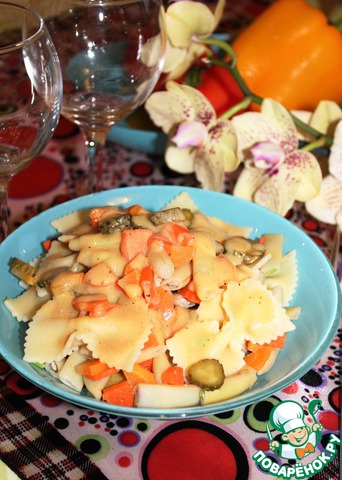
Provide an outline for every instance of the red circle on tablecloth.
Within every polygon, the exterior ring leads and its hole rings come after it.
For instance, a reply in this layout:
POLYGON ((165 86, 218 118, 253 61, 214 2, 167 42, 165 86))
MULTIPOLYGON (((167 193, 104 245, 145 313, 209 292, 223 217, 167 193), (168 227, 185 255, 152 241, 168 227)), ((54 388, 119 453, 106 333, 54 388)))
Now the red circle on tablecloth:
POLYGON ((174 424, 164 429, 155 436, 145 450, 142 462, 143 479, 151 480, 237 480, 243 480, 248 478, 248 461, 242 446, 226 431, 208 423, 188 421, 188 422, 174 424))
POLYGON ((56 138, 66 138, 76 134, 80 131, 79 130, 78 126, 74 123, 65 118, 65 117, 61 116, 58 124, 55 130, 53 137, 56 138))
POLYGON ((13 177, 9 189, 9 197, 19 199, 27 198, 45 194, 57 187, 63 178, 63 169, 61 165, 53 159, 43 156, 37 156, 30 165, 13 177))
POLYGON ((319 421, 323 426, 325 428, 332 431, 340 429, 339 428, 339 415, 335 412, 329 411, 319 412, 319 421))

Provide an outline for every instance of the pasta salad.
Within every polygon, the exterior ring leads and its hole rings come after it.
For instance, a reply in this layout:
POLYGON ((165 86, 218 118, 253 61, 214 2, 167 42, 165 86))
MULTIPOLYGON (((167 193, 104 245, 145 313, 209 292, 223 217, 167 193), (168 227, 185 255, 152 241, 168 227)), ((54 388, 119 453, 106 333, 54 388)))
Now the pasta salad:
POLYGON ((79 393, 84 389, 96 399, 120 406, 144 408, 179 408, 211 404, 235 397, 252 386, 257 378, 272 367, 285 343, 287 334, 295 329, 294 321, 300 316, 300 307, 289 306, 297 285, 297 268, 296 251, 283 252, 284 237, 280 234, 265 233, 258 239, 249 239, 251 229, 233 225, 218 218, 207 216, 197 209, 187 192, 183 192, 161 210, 152 212, 137 204, 124 208, 105 206, 71 214, 52 223, 60 233, 57 238, 44 242, 45 253, 29 265, 16 258, 11 261, 12 273, 20 279, 26 289, 18 297, 5 299, 5 305, 19 322, 27 322, 23 359, 45 370, 79 393))

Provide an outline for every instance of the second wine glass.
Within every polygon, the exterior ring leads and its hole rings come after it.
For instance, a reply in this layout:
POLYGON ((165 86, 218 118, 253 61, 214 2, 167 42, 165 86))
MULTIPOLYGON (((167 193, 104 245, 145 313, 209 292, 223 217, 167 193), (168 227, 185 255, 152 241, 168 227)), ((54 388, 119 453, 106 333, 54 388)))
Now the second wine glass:
POLYGON ((165 48, 165 36, 163 20, 163 8, 160 0, 63 0, 49 3, 49 18, 44 18, 58 52, 62 70, 64 92, 62 106, 62 115, 79 125, 83 134, 87 148, 88 182, 88 193, 102 190, 102 160, 101 151, 104 147, 108 132, 115 124, 127 116, 145 101, 153 89, 160 75, 165 48))

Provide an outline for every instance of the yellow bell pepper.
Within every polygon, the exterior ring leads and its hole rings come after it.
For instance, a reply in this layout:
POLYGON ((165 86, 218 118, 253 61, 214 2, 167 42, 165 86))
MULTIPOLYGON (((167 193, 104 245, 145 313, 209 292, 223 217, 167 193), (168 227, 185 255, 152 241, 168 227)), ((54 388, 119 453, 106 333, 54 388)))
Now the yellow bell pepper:
POLYGON ((237 37, 232 46, 237 55, 237 67, 242 77, 252 92, 262 97, 274 98, 284 105, 288 109, 299 109, 314 110, 320 100, 333 100, 340 104, 342 100, 342 34, 337 28, 328 24, 328 20, 321 10, 311 6, 304 0, 278 0, 268 8, 237 37))

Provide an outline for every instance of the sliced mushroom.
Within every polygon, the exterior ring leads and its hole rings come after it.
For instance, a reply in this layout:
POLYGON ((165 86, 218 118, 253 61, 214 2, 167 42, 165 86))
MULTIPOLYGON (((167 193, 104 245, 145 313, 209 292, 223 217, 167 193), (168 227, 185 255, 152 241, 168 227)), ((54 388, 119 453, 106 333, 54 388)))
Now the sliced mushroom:
POLYGON ((129 213, 120 215, 108 218, 101 221, 98 224, 99 231, 103 234, 109 234, 131 228, 132 225, 131 216, 129 213))
POLYGON ((235 236, 230 238, 224 243, 225 251, 225 256, 236 266, 244 264, 245 265, 252 265, 262 258, 265 253, 265 249, 264 245, 252 240, 243 237, 235 236))
POLYGON ((151 222, 155 225, 161 225, 168 222, 184 222, 186 218, 184 213, 182 209, 177 207, 173 208, 159 211, 151 214, 150 217, 151 222))

